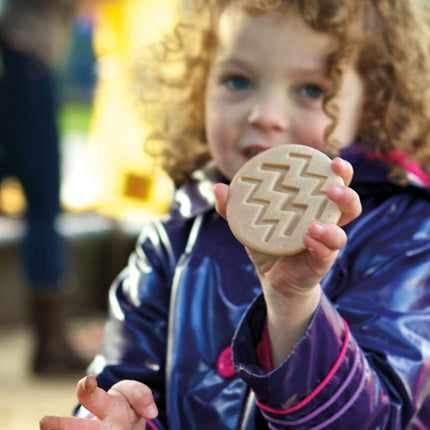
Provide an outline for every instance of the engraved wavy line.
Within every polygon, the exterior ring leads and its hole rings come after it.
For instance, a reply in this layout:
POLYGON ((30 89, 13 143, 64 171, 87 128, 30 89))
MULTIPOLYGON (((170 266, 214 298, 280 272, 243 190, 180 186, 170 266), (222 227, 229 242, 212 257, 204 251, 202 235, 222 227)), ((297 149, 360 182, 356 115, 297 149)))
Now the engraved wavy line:
POLYGON ((262 179, 257 177, 242 177, 241 180, 251 185, 252 187, 244 202, 250 204, 260 206, 254 224, 256 226, 262 226, 269 227, 266 233, 263 237, 263 241, 270 242, 276 228, 280 228, 284 235, 289 236, 293 233, 300 219, 299 215, 290 209, 286 211, 291 205, 287 204, 289 200, 294 200, 299 191, 293 188, 282 185, 284 178, 288 175, 289 165, 274 165, 264 164, 261 169, 278 176, 275 180, 271 177, 267 179, 264 174, 262 179), (267 193, 271 194, 276 193, 276 197, 268 198, 267 193), (269 188, 268 184, 275 182, 274 186, 269 188), (281 215, 283 211, 285 216, 281 215))
MULTIPOLYGON (((300 174, 300 176, 318 180, 317 184, 310 194, 310 196, 318 196, 323 195, 325 198, 326 194, 325 191, 321 191, 327 181, 327 176, 317 174, 309 171, 309 167, 312 157, 308 155, 297 153, 290 153, 290 158, 304 159, 306 163, 300 174)), ((315 217, 316 221, 320 218, 324 212, 326 207, 328 204, 328 199, 324 198, 321 205, 319 206, 318 211, 315 217)))
POLYGON ((287 185, 284 184, 284 180, 288 177, 291 169, 289 165, 282 165, 271 163, 266 163, 261 166, 262 170, 273 172, 274 174, 278 174, 278 177, 276 181, 273 190, 283 197, 283 200, 279 202, 270 201, 270 204, 266 212, 272 213, 272 207, 279 207, 280 214, 278 223, 284 221, 285 225, 283 226, 282 231, 285 236, 289 236, 293 234, 299 222, 301 217, 306 211, 308 205, 299 204, 293 205, 300 192, 300 188, 287 185), (287 218, 282 217, 282 212, 289 214, 290 218, 288 223, 285 222, 287 218), (291 210, 291 206, 294 206, 295 210, 291 210))
MULTIPOLYGON (((290 218, 288 223, 282 227, 283 235, 290 236, 294 232, 300 220, 302 214, 306 212, 308 205, 299 200, 302 190, 299 188, 290 186, 284 184, 284 180, 288 178, 291 170, 291 166, 287 164, 263 163, 261 169, 278 175, 273 187, 269 189, 267 183, 273 183, 273 177, 268 179, 256 177, 241 177, 242 181, 250 184, 252 187, 246 198, 245 203, 259 206, 259 208, 254 225, 259 226, 270 226, 263 238, 264 242, 269 242, 279 224, 285 221, 289 217, 282 216, 282 212, 288 213, 290 218), (277 196, 282 197, 281 202, 276 199, 272 199, 264 198, 260 196, 269 193, 277 192, 277 196), (286 210, 289 206, 294 206, 296 211, 286 210), (269 216, 277 212, 277 217, 269 216), (301 216, 297 212, 297 210, 301 211, 301 216), (291 204, 287 203, 292 199, 291 204), (276 208, 275 212, 272 207, 276 208)), ((305 164, 302 167, 299 173, 301 177, 317 182, 309 196, 315 196, 326 195, 322 189, 326 182, 327 177, 313 173, 308 170, 311 160, 310 156, 301 154, 291 153, 289 158, 297 158, 303 160, 305 164)), ((317 211, 316 219, 319 219, 328 203, 325 198, 317 211)))
POLYGON ((276 227, 280 220, 270 220, 264 219, 270 205, 270 201, 261 199, 254 196, 261 190, 261 185, 264 181, 256 178, 252 178, 242 177, 241 180, 251 185, 252 187, 245 201, 244 202, 255 206, 255 205, 259 206, 257 214, 257 217, 254 222, 254 226, 260 226, 269 227, 266 233, 263 235, 262 240, 265 242, 269 242, 271 238, 276 227))

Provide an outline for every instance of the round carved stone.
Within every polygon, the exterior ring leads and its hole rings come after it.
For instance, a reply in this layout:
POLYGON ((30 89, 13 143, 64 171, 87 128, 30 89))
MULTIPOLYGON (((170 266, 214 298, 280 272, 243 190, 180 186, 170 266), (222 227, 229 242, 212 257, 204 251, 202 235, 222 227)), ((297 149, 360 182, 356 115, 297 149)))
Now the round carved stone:
POLYGON ((240 242, 251 249, 269 255, 279 256, 296 254, 306 249, 303 241, 303 237, 311 221, 315 220, 325 223, 337 223, 341 215, 339 207, 326 196, 327 187, 333 183, 343 184, 342 178, 335 174, 331 167, 331 159, 320 151, 304 145, 289 144, 271 148, 250 159, 236 174, 231 182, 227 208, 227 217, 230 228, 240 242))

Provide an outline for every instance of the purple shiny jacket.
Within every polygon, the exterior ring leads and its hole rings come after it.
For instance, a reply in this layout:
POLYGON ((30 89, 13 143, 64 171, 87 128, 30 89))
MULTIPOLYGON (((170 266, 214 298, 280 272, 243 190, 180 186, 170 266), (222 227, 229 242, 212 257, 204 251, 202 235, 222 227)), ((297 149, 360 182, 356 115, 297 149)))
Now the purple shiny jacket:
POLYGON ((430 429, 430 189, 412 183, 402 188, 386 182, 386 170, 382 162, 364 157, 359 145, 342 154, 354 164, 355 174, 352 186, 361 195, 363 214, 346 227, 348 241, 331 270, 324 279, 322 300, 304 335, 284 362, 269 373, 260 365, 256 352, 265 321, 265 306, 257 277, 244 249, 232 235, 226 223, 213 209, 212 183, 221 179, 201 170, 177 193, 174 208, 166 219, 148 224, 143 230, 127 267, 114 282, 110 292, 110 312, 101 353, 95 358, 91 369, 97 376, 99 384, 106 389, 121 379, 136 379, 152 387, 160 412, 159 418, 147 424, 147 428, 180 430, 311 429, 362 430, 373 429, 430 429))

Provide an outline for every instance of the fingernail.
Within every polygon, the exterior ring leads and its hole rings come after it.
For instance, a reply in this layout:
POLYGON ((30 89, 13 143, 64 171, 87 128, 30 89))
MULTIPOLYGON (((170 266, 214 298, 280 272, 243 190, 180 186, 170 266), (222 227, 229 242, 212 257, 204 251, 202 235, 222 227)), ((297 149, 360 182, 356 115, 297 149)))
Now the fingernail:
POLYGON ((154 417, 157 416, 158 412, 158 410, 155 404, 153 403, 145 409, 145 413, 150 417, 154 417))
POLYGON ((52 417, 48 416, 46 416, 42 418, 39 423, 39 428, 45 430, 61 430, 61 427, 57 425, 51 423, 48 421, 52 421, 52 417))
POLYGON ((323 234, 325 230, 325 226, 324 225, 317 222, 314 222, 311 226, 311 231, 312 229, 313 236, 319 236, 323 234))
POLYGON ((83 381, 83 387, 86 392, 90 394, 95 391, 95 390, 97 387, 97 381, 94 375, 89 375, 85 377, 83 381))
POLYGON ((333 198, 336 199, 340 198, 343 194, 344 190, 344 188, 340 185, 335 184, 331 186, 330 192, 333 198))
POLYGON ((41 422, 40 425, 40 429, 47 430, 61 430, 61 428, 60 427, 56 427, 48 426, 50 427, 45 427, 43 422, 41 422))
POLYGON ((86 376, 83 382, 83 387, 85 391, 88 391, 90 387, 89 386, 89 382, 90 382, 89 380, 90 376, 86 376))

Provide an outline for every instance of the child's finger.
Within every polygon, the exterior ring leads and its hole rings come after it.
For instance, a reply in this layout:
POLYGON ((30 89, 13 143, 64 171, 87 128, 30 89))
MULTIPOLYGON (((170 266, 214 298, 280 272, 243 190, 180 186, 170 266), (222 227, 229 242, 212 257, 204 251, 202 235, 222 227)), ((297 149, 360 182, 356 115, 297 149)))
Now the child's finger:
POLYGON ((332 170, 343 179, 345 185, 348 186, 350 183, 352 179, 353 175, 353 168, 351 164, 347 161, 339 157, 335 157, 332 162, 332 170))
POLYGON ((326 224, 314 221, 309 225, 307 233, 313 240, 320 243, 329 250, 336 251, 345 246, 347 239, 346 233, 342 229, 335 225, 331 224, 326 224))
POLYGON ((339 220, 338 225, 342 226, 350 222, 361 214, 362 209, 360 199, 357 193, 352 189, 346 186, 341 185, 337 184, 331 184, 328 188, 326 193, 328 198, 336 203, 339 207, 342 213, 342 214, 339 220))
POLYGON ((125 398, 131 407, 139 416, 150 420, 156 418, 158 414, 158 410, 153 397, 151 389, 144 384, 136 381, 128 380, 124 380, 112 386, 108 393, 118 393, 125 398))
POLYGON ((106 391, 98 387, 96 378, 92 374, 81 379, 78 383, 76 392, 79 402, 89 411, 102 420, 108 415, 113 406, 114 399, 111 398, 106 391))
POLYGON ((88 419, 72 417, 45 416, 40 423, 40 429, 43 430, 104 430, 103 424, 102 422, 88 419))
POLYGON ((334 225, 324 224, 314 222, 309 226, 308 231, 304 236, 303 240, 305 245, 308 249, 307 259, 308 263, 315 273, 315 274, 324 275, 331 266, 336 258, 339 250, 346 242, 346 235, 340 227, 334 225))
POLYGON ((226 218, 226 206, 228 194, 228 186, 225 184, 219 183, 214 186, 214 192, 216 199, 216 209, 219 214, 224 218, 226 218))

